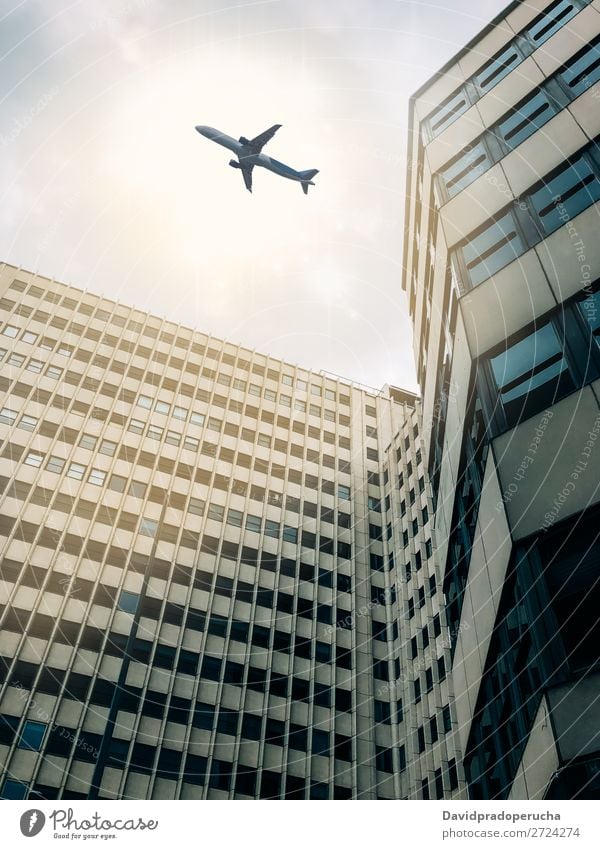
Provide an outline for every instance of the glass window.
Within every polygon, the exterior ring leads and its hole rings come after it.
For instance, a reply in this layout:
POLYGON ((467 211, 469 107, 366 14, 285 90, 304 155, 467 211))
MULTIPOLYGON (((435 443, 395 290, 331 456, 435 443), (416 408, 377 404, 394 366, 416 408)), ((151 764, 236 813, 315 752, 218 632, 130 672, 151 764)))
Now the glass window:
POLYGON ((110 479, 109 484, 109 489, 120 493, 124 492, 127 481, 125 477, 119 475, 113 474, 110 479))
POLYGON ((217 521, 223 521, 224 515, 224 509, 222 506, 210 503, 208 511, 208 518, 213 519, 217 521))
POLYGON ((39 420, 35 417, 24 414, 21 418, 18 425, 19 428, 30 432, 34 430, 39 420))
POLYGON ((515 46, 511 44, 484 66, 479 73, 474 75, 474 81, 482 92, 488 91, 492 88, 506 76, 518 65, 522 62, 522 58, 515 46))
POLYGON ((34 373, 38 374, 42 372, 43 362, 35 359, 30 359, 27 364, 26 369, 34 373))
POLYGON ((71 357, 73 350, 73 348, 69 346, 62 345, 58 347, 57 352, 60 355, 66 357, 71 357))
POLYGON ((262 521, 261 517, 249 515, 246 518, 246 529, 253 532, 260 533, 262 526, 262 521))
POLYGON ((241 511, 230 509, 227 515, 227 523, 236 527, 242 527, 242 521, 243 515, 241 511))
POLYGON ((271 443, 271 437, 267 435, 263 434, 259 434, 258 437, 257 441, 258 445, 269 448, 271 443))
POLYGON ((254 384, 250 384, 249 389, 249 394, 256 396, 260 396, 261 392, 261 389, 259 385, 254 384))
POLYGON ((469 108, 469 103, 465 93, 461 90, 450 97, 434 111, 428 119, 428 124, 431 135, 434 139, 438 135, 452 123, 469 108))
POLYGON ((186 436, 184 440, 184 448, 196 452, 199 450, 199 440, 190 436, 186 436))
POLYGON ((24 463, 37 468, 41 467, 44 458, 43 455, 33 452, 29 452, 25 458, 24 463))
POLYGON ((322 394, 321 386, 313 385, 311 387, 311 392, 312 394, 320 397, 322 394))
POLYGON ((140 481, 134 480, 130 482, 129 491, 129 495, 130 495, 136 498, 144 498, 146 491, 146 484, 140 481))
POLYGON ((96 468, 92 468, 88 478, 88 482, 94 485, 99 486, 103 486, 106 478, 106 472, 96 468))
POLYGON ((166 430, 165 443, 176 446, 180 446, 181 436, 177 432, 170 430, 166 430))
POLYGON ((600 345, 600 289, 594 293, 590 294, 579 300, 577 305, 579 310, 583 315, 591 330, 592 335, 598 345, 600 345))
POLYGON ((139 532, 141 536, 153 537, 156 535, 158 524, 155 520, 153 520, 143 517, 141 521, 140 526, 139 532))
POLYGON ((247 383, 245 380, 238 379, 234 379, 233 382, 233 388, 238 390, 245 391, 246 391, 247 383))
POLYGON ((296 387, 298 390, 305 391, 307 390, 307 382, 299 378, 296 382, 296 387))
POLYGON ((2 794, 2 799, 9 800, 21 800, 26 798, 29 790, 28 784, 23 782, 7 778, 4 783, 2 794))
POLYGON ((496 130, 497 134, 511 150, 515 148, 552 118, 559 110, 558 104, 543 90, 539 90, 516 106, 503 120, 498 123, 496 130))
POLYGON ((67 472, 67 476, 76 480, 82 480, 85 473, 86 467, 78 463, 71 463, 67 472))
POLYGON ((103 440, 99 448, 99 453, 109 456, 114 456, 116 449, 116 443, 109 440, 103 440))
POLYGON ((89 434, 83 434, 80 439, 79 446, 85 449, 92 450, 95 448, 97 441, 97 437, 89 434))
POLYGON ((47 470, 54 473, 59 474, 61 473, 63 469, 65 464, 65 460, 53 454, 48 460, 46 467, 47 470))
POLYGON ((587 45, 575 54, 563 67, 559 75, 574 97, 578 96, 600 80, 600 34, 587 45))
POLYGON ((286 395, 281 394, 279 400, 280 404, 286 406, 291 407, 291 397, 286 395))
POLYGON ((306 410, 306 404, 305 402, 300 400, 296 400, 294 404, 294 409, 301 412, 305 412, 306 410))
POLYGON ((150 424, 148 427, 147 436, 152 439, 157 440, 162 439, 163 432, 163 428, 155 425, 150 424))
POLYGON ((12 353, 7 360, 7 364, 15 367, 20 368, 23 364, 25 360, 24 356, 16 353, 12 353))
POLYGON ((128 613, 135 613, 137 609, 139 601, 139 595, 130 591, 122 590, 119 597, 118 609, 128 613))
POLYGON ((151 410, 152 406, 152 400, 153 400, 150 396, 144 395, 140 395, 137 402, 138 406, 142 407, 142 408, 151 410))
POLYGON ((289 526, 284 526, 283 531, 283 540, 290 543, 297 544, 297 529, 289 526))
POLYGON ((338 487, 338 496, 340 500, 350 500, 350 487, 340 484, 338 487))
POLYGON ((22 341, 31 344, 35 344, 38 338, 38 334, 34 333, 30 331, 25 331, 21 337, 22 341))
POLYGON ((156 412, 164 415, 168 415, 170 411, 170 404, 162 401, 157 401, 155 407, 156 412))
POLYGON ((52 379, 58 380, 61 376, 63 371, 61 368, 54 366, 49 366, 46 371, 46 376, 52 379))
POLYGON ((487 226, 464 245, 462 252, 472 286, 476 286, 509 263, 525 251, 525 246, 518 230, 513 212, 509 211, 498 219, 487 226))
POLYGON ((439 173, 449 198, 453 197, 473 182, 484 172, 491 167, 492 163, 483 142, 480 141, 462 153, 439 173))
POLYGON ((179 406, 175 406, 173 409, 173 417, 180 420, 185 420, 187 417, 188 411, 186 408, 179 406))
POLYGON ((556 2, 547 7, 544 11, 527 30, 527 34, 536 47, 541 45, 564 25, 569 20, 578 12, 578 8, 569 0, 556 0, 556 2))
POLYGON ((559 171, 545 180, 544 185, 531 195, 531 202, 541 222, 543 231, 546 235, 554 231, 568 220, 573 218, 600 198, 600 182, 591 165, 583 155, 574 161, 563 165, 559 171))
POLYGON ((204 514, 205 506, 205 502, 201 499, 191 497, 188 508, 188 512, 192 514, 201 516, 204 514))
POLYGON ((6 407, 5 407, 0 410, 0 421, 12 425, 16 420, 18 413, 6 407))
POLYGON ((293 385, 293 378, 291 375, 283 374, 282 373, 281 380, 284 385, 291 386, 293 385))
POLYGON ((549 322, 525 338, 512 345, 505 351, 490 359, 492 376, 500 398, 508 426, 516 424, 521 418, 525 418, 531 413, 549 406, 560 396, 576 387, 569 370, 559 337, 552 323, 549 322))
POLYGON ((271 390, 265 389, 264 394, 265 399, 271 401, 276 401, 276 396, 277 398, 276 392, 275 392, 271 390))
POLYGON ((213 431, 220 432, 222 427, 222 422, 212 417, 208 419, 207 425, 208 429, 213 431))
POLYGON ((5 325, 2 331, 2 334, 10 338, 16 338, 18 332, 18 328, 12 325, 5 325))
POLYGON ((265 520, 265 536, 276 538, 279 538, 280 524, 272 520, 265 520))
POLYGON ((128 426, 128 431, 138 434, 142 434, 144 430, 145 423, 143 421, 135 419, 131 419, 128 426))
POLYGON ((197 412, 192 412, 190 418, 190 423, 196 425, 200 426, 204 424, 205 419, 205 415, 197 412))
POLYGON ((28 749, 34 751, 39 751, 42 743, 47 726, 44 722, 26 721, 23 727, 18 745, 18 748, 28 749))

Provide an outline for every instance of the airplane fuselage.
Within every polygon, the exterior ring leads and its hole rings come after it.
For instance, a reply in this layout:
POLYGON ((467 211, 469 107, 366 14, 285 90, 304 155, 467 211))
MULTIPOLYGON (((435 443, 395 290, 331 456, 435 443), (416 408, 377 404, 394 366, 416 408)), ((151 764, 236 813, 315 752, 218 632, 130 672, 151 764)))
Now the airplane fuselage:
POLYGON ((275 159, 261 153, 252 152, 251 148, 238 140, 211 127, 198 125, 196 129, 200 134, 228 149, 238 157, 241 166, 259 166, 271 171, 285 178, 301 182, 307 180, 306 175, 275 159))

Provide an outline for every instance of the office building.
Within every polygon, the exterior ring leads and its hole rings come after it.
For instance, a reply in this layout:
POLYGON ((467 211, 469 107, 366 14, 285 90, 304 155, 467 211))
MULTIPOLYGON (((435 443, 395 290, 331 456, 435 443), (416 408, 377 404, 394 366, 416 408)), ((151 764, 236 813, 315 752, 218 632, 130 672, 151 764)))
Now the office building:
POLYGON ((404 278, 415 334, 415 351, 422 394, 424 447, 432 485, 435 530, 452 644, 452 669, 459 737, 469 795, 475 799, 600 798, 600 676, 598 669, 600 590, 599 523, 600 435, 600 207, 600 3, 581 0, 514 2, 411 98, 404 278))
POLYGON ((5 264, 0 269, 1 443, 0 562, 0 789, 4 798, 54 799, 289 798, 295 799, 450 798, 464 794, 448 671, 450 652, 431 522, 432 502, 422 454, 417 398, 399 389, 370 390, 326 373, 310 371, 5 264))

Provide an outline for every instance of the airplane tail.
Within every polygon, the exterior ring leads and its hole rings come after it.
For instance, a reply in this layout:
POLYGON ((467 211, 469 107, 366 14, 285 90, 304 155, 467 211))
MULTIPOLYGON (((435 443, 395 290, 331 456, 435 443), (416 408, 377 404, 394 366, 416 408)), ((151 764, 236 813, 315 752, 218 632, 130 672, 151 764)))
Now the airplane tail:
POLYGON ((303 192, 307 195, 309 185, 314 185, 314 182, 312 182, 312 178, 319 173, 319 169, 311 169, 300 172, 302 178, 301 183, 303 192))

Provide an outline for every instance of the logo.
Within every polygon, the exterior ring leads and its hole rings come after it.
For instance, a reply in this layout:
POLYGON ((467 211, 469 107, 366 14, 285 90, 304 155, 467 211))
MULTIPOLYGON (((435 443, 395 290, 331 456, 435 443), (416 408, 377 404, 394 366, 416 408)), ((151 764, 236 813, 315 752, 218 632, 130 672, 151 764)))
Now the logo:
POLYGON ((42 830, 45 824, 45 815, 40 809, 31 809, 22 814, 20 821, 20 828, 23 835, 27 837, 33 837, 38 835, 42 830))

